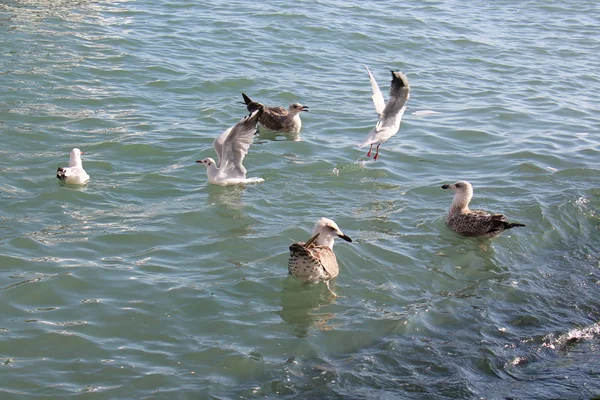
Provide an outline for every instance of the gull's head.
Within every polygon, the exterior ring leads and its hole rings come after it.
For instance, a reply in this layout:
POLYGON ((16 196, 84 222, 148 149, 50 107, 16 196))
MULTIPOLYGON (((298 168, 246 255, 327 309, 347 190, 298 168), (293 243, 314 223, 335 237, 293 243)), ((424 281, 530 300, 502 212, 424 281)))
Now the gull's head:
POLYGON ((453 184, 446 184, 440 187, 443 189, 451 189, 455 194, 453 202, 451 208, 463 209, 467 207, 473 195, 473 190, 472 186, 469 182, 465 181, 459 181, 453 184))
POLYGON ((85 153, 78 148, 73 148, 70 153, 70 159, 69 166, 74 166, 78 165, 81 166, 81 155, 85 153))
POLYGON ((197 160, 196 163, 199 163, 204 165, 208 168, 212 167, 216 168, 216 164, 214 160, 214 159, 209 157, 201 160, 197 160))
POLYGON ((296 115, 303 111, 309 112, 309 107, 307 106, 303 106, 302 104, 298 103, 293 103, 289 105, 288 112, 292 114, 292 115, 296 115))
POLYGON ((472 186, 469 182, 465 181, 459 181, 453 184, 446 184, 440 187, 443 189, 450 189, 455 192, 458 193, 472 193, 473 191, 472 186))
POLYGON ((333 220, 323 217, 317 221, 313 229, 313 235, 319 233, 319 236, 316 238, 315 243, 317 245, 322 245, 327 246, 332 249, 334 240, 337 237, 344 239, 345 241, 352 242, 351 238, 342 232, 338 226, 333 220))

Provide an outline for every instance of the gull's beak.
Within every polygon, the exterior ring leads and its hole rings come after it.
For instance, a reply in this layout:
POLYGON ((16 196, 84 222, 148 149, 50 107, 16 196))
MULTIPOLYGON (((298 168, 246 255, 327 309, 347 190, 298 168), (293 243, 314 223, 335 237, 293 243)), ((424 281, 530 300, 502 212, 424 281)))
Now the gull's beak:
POLYGON ((450 189, 450 185, 446 184, 445 184, 440 187, 443 189, 450 189))
POLYGON ((80 154, 87 154, 85 152, 81 151, 80 154))
POLYGON ((352 242, 352 239, 348 236, 342 233, 343 234, 339 234, 338 237, 341 237, 339 238, 343 239, 348 242, 352 242))
POLYGON ((301 111, 305 111, 307 112, 309 111, 309 107, 307 106, 302 106, 301 111))
POLYGON ((196 163, 203 163, 203 160, 197 160, 196 163))

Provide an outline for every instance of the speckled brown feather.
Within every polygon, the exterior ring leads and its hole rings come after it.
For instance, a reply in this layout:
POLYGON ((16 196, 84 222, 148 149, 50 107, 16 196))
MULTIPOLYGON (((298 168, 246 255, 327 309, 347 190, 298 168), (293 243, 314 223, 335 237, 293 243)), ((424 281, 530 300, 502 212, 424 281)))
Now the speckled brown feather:
POLYGON ((491 214, 487 212, 479 210, 467 210, 469 211, 456 212, 449 214, 446 219, 447 224, 450 229, 466 236, 474 236, 492 238, 498 236, 505 230, 520 226, 525 226, 522 224, 508 222, 507 217, 501 214, 491 214))
POLYGON ((261 125, 270 130, 276 131, 296 133, 300 131, 301 127, 301 121, 298 115, 295 116, 290 114, 288 110, 282 107, 273 107, 265 106, 258 102, 253 101, 246 95, 242 93, 243 98, 249 112, 251 112, 262 107, 263 111, 259 117, 259 121, 261 125))
POLYGON ((335 254, 328 246, 316 246, 309 241, 308 245, 303 242, 298 242, 293 244, 289 247, 290 253, 290 257, 288 263, 288 269, 289 273, 306 282, 315 283, 322 281, 327 281, 336 277, 339 273, 339 268, 335 254))

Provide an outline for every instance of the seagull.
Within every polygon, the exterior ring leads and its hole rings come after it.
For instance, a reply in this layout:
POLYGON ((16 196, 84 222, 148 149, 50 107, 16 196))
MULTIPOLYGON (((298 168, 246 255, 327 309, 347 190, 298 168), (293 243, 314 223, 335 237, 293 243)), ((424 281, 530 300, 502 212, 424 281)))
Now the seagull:
POLYGON ((367 157, 371 157, 372 148, 373 144, 377 144, 376 153, 373 159, 377 161, 379 147, 382 143, 396 134, 399 130, 402 117, 406 109, 405 105, 409 98, 410 93, 410 88, 407 76, 403 73, 398 71, 391 71, 392 75, 392 79, 389 98, 386 105, 383 95, 376 81, 368 67, 366 67, 368 72, 373 93, 372 98, 379 119, 376 125, 370 132, 365 139, 359 146, 361 148, 370 144, 370 148, 367 157))
POLYGON ((276 131, 294 133, 299 133, 301 129, 302 123, 300 117, 300 113, 304 111, 308 112, 310 108, 299 103, 294 103, 290 104, 287 110, 282 107, 270 107, 264 106, 260 103, 252 101, 246 94, 242 93, 243 98, 249 112, 253 112, 253 111, 263 107, 263 112, 259 119, 260 124, 269 130, 276 131))
POLYGON ((499 235, 504 231, 516 227, 524 227, 524 224, 508 222, 507 217, 501 214, 491 214, 487 212, 479 210, 470 210, 468 206, 473 196, 473 189, 471 183, 464 181, 460 181, 453 184, 440 186, 443 189, 451 189, 455 192, 453 200, 446 218, 447 226, 452 230, 465 236, 476 236, 480 237, 493 238, 499 235))
POLYGON ((338 297, 331 289, 328 282, 339 274, 339 268, 333 248, 335 238, 338 237, 352 243, 352 239, 341 231, 338 226, 333 220, 326 218, 321 218, 316 223, 313 229, 313 235, 306 243, 302 242, 293 243, 289 248, 290 252, 290 257, 288 261, 288 270, 290 274, 308 283, 312 283, 325 282, 329 291, 333 296, 338 297))
POLYGON ((74 147, 70 153, 69 167, 59 167, 57 170, 57 178, 62 181, 68 184, 84 184, 88 182, 90 177, 83 168, 82 165, 81 155, 85 153, 79 149, 74 147))
POLYGON ((262 111, 259 107, 249 115, 243 118, 235 125, 223 132, 218 138, 214 140, 213 145, 218 157, 218 163, 215 163, 214 158, 206 158, 195 162, 206 165, 209 183, 222 186, 264 182, 263 178, 246 178, 246 169, 242 164, 250 146, 257 131, 257 121, 262 111))

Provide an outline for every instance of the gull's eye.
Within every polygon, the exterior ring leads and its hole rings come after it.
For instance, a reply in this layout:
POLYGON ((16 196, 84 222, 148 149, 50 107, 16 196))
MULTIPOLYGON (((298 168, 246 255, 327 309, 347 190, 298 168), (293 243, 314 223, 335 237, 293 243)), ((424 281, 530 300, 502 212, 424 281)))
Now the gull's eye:
POLYGON ((458 183, 454 186, 456 186, 458 188, 462 187, 462 184, 458 183))

